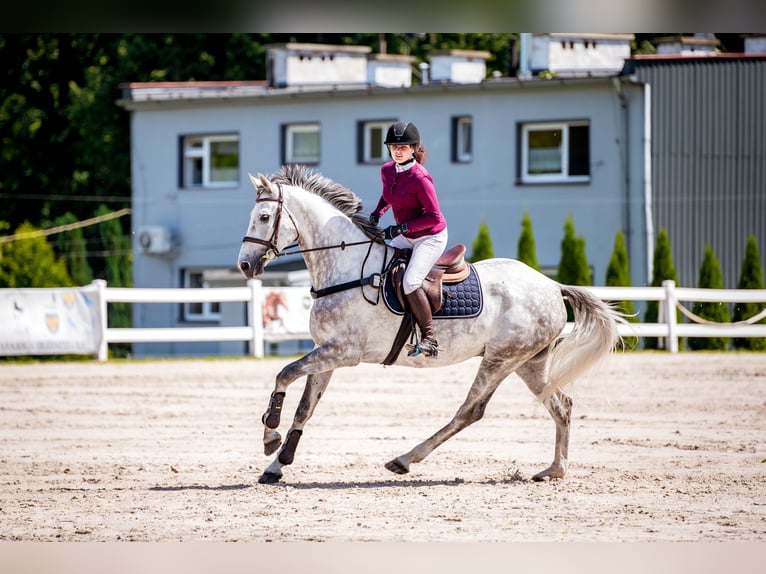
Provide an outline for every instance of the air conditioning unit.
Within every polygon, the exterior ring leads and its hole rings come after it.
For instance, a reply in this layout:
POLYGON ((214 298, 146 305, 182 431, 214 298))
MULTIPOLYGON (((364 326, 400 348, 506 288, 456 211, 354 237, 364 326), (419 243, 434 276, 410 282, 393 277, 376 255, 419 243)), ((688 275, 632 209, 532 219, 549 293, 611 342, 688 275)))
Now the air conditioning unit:
POLYGON ((173 240, 171 230, 168 228, 160 226, 146 226, 139 228, 137 236, 138 244, 142 253, 153 255, 168 255, 173 249, 173 240))

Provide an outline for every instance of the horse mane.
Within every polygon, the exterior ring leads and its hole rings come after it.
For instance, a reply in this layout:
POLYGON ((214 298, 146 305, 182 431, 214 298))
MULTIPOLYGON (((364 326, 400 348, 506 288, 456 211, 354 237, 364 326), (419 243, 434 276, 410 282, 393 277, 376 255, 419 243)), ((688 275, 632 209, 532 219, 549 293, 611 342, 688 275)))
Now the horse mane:
POLYGON ((349 218, 368 238, 383 240, 383 231, 379 226, 369 221, 369 217, 364 214, 364 207, 362 201, 354 192, 340 184, 324 176, 319 172, 301 164, 286 164, 276 173, 269 177, 270 181, 300 187, 307 191, 323 198, 349 218))

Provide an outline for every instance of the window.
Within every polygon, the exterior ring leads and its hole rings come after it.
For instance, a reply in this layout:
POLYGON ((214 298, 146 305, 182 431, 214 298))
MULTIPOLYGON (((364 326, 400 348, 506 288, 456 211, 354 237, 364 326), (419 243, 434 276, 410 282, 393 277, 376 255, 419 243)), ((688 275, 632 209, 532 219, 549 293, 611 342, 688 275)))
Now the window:
POLYGON ((360 122, 358 125, 358 163, 383 163, 389 159, 388 151, 384 143, 386 134, 388 129, 395 120, 388 120, 384 121, 378 121, 360 122))
POLYGON ((452 162, 468 162, 472 161, 472 118, 469 116, 452 117, 452 162))
POLYGON ((231 135, 188 136, 182 137, 183 158, 182 162, 181 187, 188 188, 203 188, 230 187, 238 185, 239 179, 239 136, 231 135))
MULTIPOLYGON (((187 321, 220 321, 221 317, 220 302, 193 302, 183 304, 183 319, 187 321)), ((185 288, 206 288, 209 286, 204 276, 204 272, 200 270, 185 270, 183 279, 185 288)))
POLYGON ((320 126, 316 123, 303 123, 299 124, 289 124, 283 126, 283 163, 318 164, 320 159, 320 126))
POLYGON ((525 124, 521 126, 521 159, 520 163, 521 179, 522 183, 551 182, 586 182, 590 180, 589 135, 589 123, 585 121, 572 122, 525 124))

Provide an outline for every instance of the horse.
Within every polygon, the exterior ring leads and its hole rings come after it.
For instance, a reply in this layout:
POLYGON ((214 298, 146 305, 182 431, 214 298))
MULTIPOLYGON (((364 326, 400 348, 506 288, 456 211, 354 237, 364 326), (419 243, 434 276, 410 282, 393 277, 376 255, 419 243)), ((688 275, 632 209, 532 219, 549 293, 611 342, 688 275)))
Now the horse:
MULTIPOLYGON (((236 262, 246 279, 258 277, 273 258, 301 252, 309 274, 315 299, 310 313, 310 332, 315 345, 312 351, 285 366, 276 376, 274 389, 262 418, 264 454, 268 456, 280 450, 259 478, 259 483, 275 483, 283 479, 283 468, 293 463, 299 440, 335 370, 364 363, 382 363, 389 354, 401 320, 379 301, 383 282, 395 250, 384 242, 382 229, 365 215, 362 201, 352 191, 306 166, 291 163, 270 176, 248 174, 257 194, 236 262), (305 386, 284 442, 278 430, 286 391, 293 381, 306 376, 305 386)), ((554 458, 550 466, 531 477, 536 481, 564 478, 567 470, 572 399, 561 389, 592 368, 621 342, 617 324, 626 321, 620 312, 584 288, 561 284, 519 261, 495 257, 472 264, 480 280, 484 308, 475 317, 433 321, 440 350, 437 357, 400 353, 391 364, 418 368, 443 367, 481 356, 480 366, 466 397, 451 420, 433 435, 384 465, 391 473, 404 474, 452 436, 482 418, 489 401, 501 383, 514 371, 549 412, 555 424, 554 458), (566 300, 575 316, 572 330, 563 335, 567 320, 566 300)))

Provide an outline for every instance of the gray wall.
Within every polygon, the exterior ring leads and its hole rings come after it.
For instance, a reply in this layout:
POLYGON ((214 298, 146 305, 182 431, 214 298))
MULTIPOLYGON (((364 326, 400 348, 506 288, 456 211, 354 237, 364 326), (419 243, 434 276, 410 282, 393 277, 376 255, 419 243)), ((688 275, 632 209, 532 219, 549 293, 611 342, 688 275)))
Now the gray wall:
POLYGON ((764 268, 766 270, 766 56, 745 57, 640 59, 630 61, 628 69, 639 81, 651 84, 652 116, 652 176, 654 224, 656 232, 662 227, 667 229, 680 284, 684 286, 697 286, 704 247, 709 244, 719 258, 726 288, 735 288, 738 283, 748 235, 755 234, 764 268))

